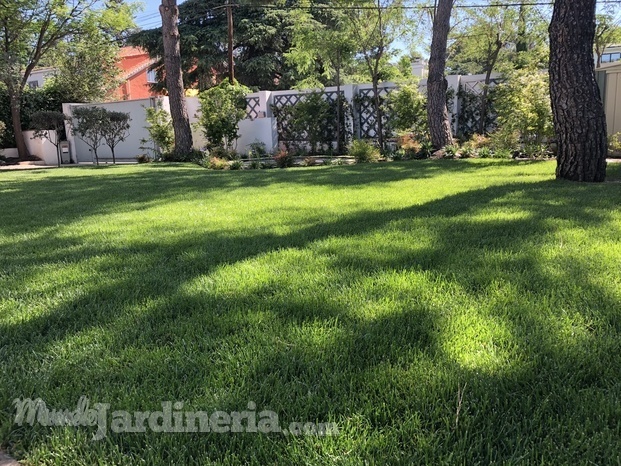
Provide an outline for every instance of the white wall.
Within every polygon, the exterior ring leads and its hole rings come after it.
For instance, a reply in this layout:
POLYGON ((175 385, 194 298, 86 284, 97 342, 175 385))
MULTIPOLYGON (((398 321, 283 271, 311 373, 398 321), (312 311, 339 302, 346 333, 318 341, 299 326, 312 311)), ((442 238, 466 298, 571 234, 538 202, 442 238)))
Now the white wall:
POLYGON ((49 131, 49 138, 34 138, 34 131, 24 131, 24 138, 28 149, 31 155, 35 156, 44 161, 45 165, 50 166, 57 166, 58 162, 57 150, 55 145, 51 142, 56 140, 56 131, 49 131))
MULTIPOLYGON (((145 139, 150 140, 149 134, 145 127, 147 126, 146 119, 146 108, 155 106, 156 99, 162 99, 165 108, 168 108, 168 97, 164 98, 150 98, 146 99, 122 101, 99 104, 63 104, 63 112, 71 117, 73 113, 73 109, 80 106, 99 107, 104 108, 107 110, 129 113, 131 117, 129 135, 125 141, 118 144, 115 150, 117 161, 126 162, 135 161, 137 156, 145 152, 139 148, 142 144, 140 139, 145 139)), ((77 161, 79 163, 94 162, 94 155, 86 143, 69 130, 67 134, 71 146, 72 160, 77 161)), ((112 157, 110 147, 103 145, 98 148, 98 154, 100 161, 111 161, 112 157)))

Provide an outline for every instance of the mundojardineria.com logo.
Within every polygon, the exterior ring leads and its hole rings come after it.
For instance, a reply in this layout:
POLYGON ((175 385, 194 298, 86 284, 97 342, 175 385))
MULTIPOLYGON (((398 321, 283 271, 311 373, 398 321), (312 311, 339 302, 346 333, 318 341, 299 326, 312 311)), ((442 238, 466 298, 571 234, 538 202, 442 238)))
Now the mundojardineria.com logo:
POLYGON ((330 436, 339 434, 335 423, 300 422, 291 422, 286 427, 282 427, 277 413, 269 410, 258 410, 255 402, 249 401, 245 410, 228 412, 222 411, 200 411, 184 410, 185 402, 161 401, 161 409, 156 411, 133 411, 119 410, 111 411, 111 403, 95 403, 91 405, 90 401, 86 396, 82 396, 74 409, 50 409, 42 399, 18 398, 12 402, 16 410, 14 423, 20 426, 27 425, 33 426, 37 424, 46 427, 97 427, 92 440, 100 440, 106 437, 110 431, 116 434, 127 433, 143 433, 149 431, 157 433, 213 433, 222 434, 251 433, 293 435, 330 436))

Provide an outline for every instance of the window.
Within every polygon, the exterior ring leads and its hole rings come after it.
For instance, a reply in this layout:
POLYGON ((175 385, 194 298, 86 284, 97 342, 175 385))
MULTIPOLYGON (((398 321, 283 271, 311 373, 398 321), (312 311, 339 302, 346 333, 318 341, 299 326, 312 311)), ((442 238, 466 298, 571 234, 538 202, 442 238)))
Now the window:
POLYGON ((28 86, 32 89, 36 89, 40 86, 39 85, 38 81, 34 80, 35 81, 30 81, 28 82, 28 86))
POLYGON ((615 62, 621 60, 621 53, 613 53, 615 54, 611 54, 611 62, 615 62))
POLYGON ((611 60, 611 54, 603 54, 601 60, 602 63, 609 63, 611 60))
POLYGON ((150 83, 157 83, 156 71, 154 70, 147 70, 147 82, 150 83))

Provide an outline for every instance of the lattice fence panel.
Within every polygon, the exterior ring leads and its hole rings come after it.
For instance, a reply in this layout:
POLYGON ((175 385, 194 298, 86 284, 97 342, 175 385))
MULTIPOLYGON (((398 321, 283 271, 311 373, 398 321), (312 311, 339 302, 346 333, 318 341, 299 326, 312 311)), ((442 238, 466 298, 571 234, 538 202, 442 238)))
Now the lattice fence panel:
MULTIPOLYGON (((292 93, 290 94, 282 94, 274 96, 273 101, 273 108, 277 121, 277 128, 279 140, 285 144, 297 144, 306 143, 310 140, 306 132, 299 133, 292 127, 291 114, 289 110, 302 101, 310 94, 292 93)), ((322 92, 322 98, 331 103, 336 103, 338 94, 336 91, 322 92)), ((343 99, 345 93, 340 92, 343 99)))
MULTIPOLYGON (((356 104, 358 131, 361 139, 378 139, 378 125, 376 109, 374 100, 375 96, 373 89, 363 89, 359 90, 355 100, 356 104)), ((379 87, 379 93, 380 99, 382 103, 396 87, 379 87)), ((384 108, 382 116, 382 121, 385 135, 389 133, 389 116, 384 108)))
POLYGON ((260 106, 260 102, 259 97, 246 97, 246 101, 247 105, 246 110, 246 118, 253 120, 259 117, 260 106))
POLYGON ((502 82, 502 79, 496 78, 490 81, 488 96, 487 115, 481 115, 481 100, 485 85, 483 81, 478 81, 462 83, 458 95, 460 108, 459 113, 457 133, 462 137, 469 137, 474 134, 480 132, 481 126, 481 119, 485 117, 485 131, 488 132, 495 130, 497 115, 494 108, 494 90, 496 86, 502 82))

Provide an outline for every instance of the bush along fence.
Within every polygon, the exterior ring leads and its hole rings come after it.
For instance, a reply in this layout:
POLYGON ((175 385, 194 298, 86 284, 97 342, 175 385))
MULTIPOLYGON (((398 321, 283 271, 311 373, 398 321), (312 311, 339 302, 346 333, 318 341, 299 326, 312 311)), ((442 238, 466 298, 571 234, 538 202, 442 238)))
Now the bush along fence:
MULTIPOLYGON (((381 115, 384 140, 394 144, 399 126, 396 122, 398 110, 390 96, 401 87, 389 82, 379 85, 380 112, 376 108, 374 92, 371 84, 347 85, 341 86, 340 97, 336 87, 314 90, 295 90, 253 93, 247 96, 246 120, 240 124, 240 137, 238 148, 242 153, 255 139, 264 143, 272 151, 281 145, 290 150, 313 154, 337 153, 339 148, 344 149, 355 139, 378 141, 378 114, 381 115), (265 133, 261 128, 267 126, 273 128, 272 134, 265 133), (271 121, 269 126, 259 122, 266 119, 271 121)), ((484 75, 469 76, 450 76, 447 101, 455 135, 464 139, 482 131, 489 132, 495 128, 494 88, 501 80, 497 76, 492 79, 486 99, 485 122, 481 122, 481 103, 484 87, 484 75)), ((423 79, 417 88, 422 97, 426 91, 426 83, 423 79)))

